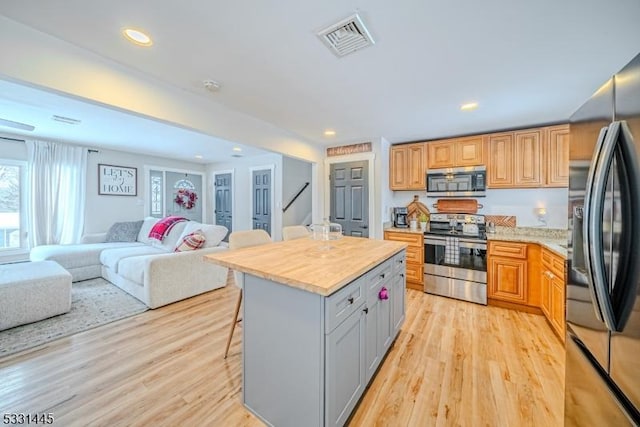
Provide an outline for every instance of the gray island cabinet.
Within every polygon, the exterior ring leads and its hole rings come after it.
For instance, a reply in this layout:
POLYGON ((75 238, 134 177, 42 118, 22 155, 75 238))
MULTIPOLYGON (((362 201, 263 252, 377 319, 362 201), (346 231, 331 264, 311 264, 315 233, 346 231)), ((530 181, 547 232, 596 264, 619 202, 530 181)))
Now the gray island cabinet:
POLYGON ((243 321, 243 401, 246 407, 270 426, 340 426, 345 424, 397 335, 405 317, 405 243, 345 237, 332 243, 331 250, 319 250, 321 242, 305 239, 296 240, 208 255, 207 260, 244 272, 243 321))

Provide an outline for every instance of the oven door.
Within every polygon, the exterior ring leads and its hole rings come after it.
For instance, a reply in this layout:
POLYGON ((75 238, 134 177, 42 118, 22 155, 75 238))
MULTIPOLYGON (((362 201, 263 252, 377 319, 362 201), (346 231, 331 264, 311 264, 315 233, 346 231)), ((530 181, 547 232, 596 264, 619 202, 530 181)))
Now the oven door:
POLYGON ((427 236, 425 238, 425 255, 424 274, 425 292, 483 304, 487 303, 486 289, 487 275, 486 242, 461 237, 456 239, 448 239, 442 236, 427 236))

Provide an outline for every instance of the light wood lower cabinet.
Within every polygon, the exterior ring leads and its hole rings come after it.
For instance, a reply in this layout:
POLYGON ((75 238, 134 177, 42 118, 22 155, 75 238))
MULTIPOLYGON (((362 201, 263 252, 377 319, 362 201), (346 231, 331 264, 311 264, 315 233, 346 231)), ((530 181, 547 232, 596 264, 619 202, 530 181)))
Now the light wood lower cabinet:
POLYGON ((565 334, 566 306, 565 301, 566 277, 565 261, 547 249, 542 248, 542 267, 540 283, 541 287, 541 293, 544 297, 541 306, 543 312, 559 338, 564 342, 565 334))
POLYGON ((424 291, 424 247, 423 234, 420 232, 409 232, 385 230, 384 235, 384 240, 390 240, 404 242, 408 244, 406 251, 406 275, 407 287, 416 290, 424 291))
POLYGON ((488 241, 488 296, 489 304, 542 314, 547 318, 553 330, 564 343, 565 332, 565 295, 566 283, 564 259, 551 251, 537 244, 500 241, 488 241))
POLYGON ((527 304, 527 288, 528 284, 527 275, 527 243, 496 242, 489 242, 488 271, 488 299, 500 300, 513 303, 527 304))

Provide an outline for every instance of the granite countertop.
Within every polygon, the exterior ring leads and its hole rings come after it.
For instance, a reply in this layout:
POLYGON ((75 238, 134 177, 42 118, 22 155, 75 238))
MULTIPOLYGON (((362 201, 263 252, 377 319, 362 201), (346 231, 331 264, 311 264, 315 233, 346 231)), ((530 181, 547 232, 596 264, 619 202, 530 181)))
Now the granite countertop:
POLYGON ((513 241, 527 243, 536 243, 550 250, 564 259, 567 259, 567 230, 559 229, 536 228, 530 227, 519 227, 515 228, 503 227, 496 227, 496 233, 487 233, 487 240, 513 241))
POLYGON ((385 260, 405 249, 408 244, 400 242, 351 237, 344 237, 340 239, 327 242, 304 238, 214 253, 204 256, 205 260, 220 265, 236 270, 324 296, 332 294, 385 260), (331 249, 321 249, 329 243, 331 249))

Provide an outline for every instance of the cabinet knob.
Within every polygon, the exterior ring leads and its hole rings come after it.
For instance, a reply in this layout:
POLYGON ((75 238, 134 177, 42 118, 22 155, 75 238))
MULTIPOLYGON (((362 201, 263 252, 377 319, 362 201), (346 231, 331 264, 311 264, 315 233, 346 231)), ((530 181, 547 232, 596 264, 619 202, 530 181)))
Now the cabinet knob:
POLYGON ((363 310, 364 313, 367 314, 368 314, 368 307, 365 307, 363 310))
POLYGON ((353 304, 354 302, 354 297, 349 297, 348 300, 349 304, 353 304))
POLYGON ((386 274, 387 273, 382 273, 384 274, 380 274, 380 278, 384 279, 386 274))
POLYGON ((404 278, 405 277, 404 273, 400 273, 400 277, 404 278))

